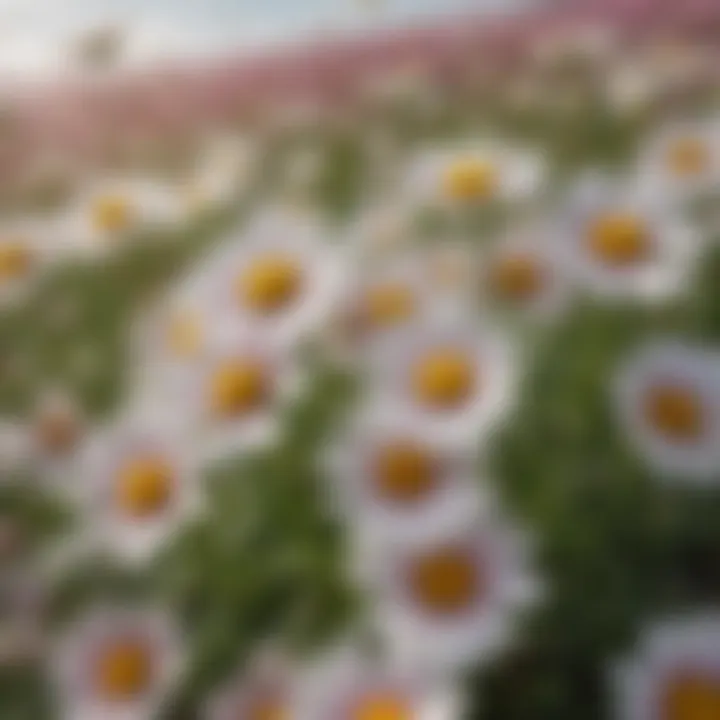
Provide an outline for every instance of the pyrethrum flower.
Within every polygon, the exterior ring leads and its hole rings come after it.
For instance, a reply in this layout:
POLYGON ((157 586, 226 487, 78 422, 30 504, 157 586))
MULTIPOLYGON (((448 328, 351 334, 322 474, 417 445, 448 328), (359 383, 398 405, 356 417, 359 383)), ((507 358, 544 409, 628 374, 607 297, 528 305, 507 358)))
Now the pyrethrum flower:
POLYGON ((394 408, 410 422, 437 434, 438 439, 477 441, 487 436, 503 416, 513 398, 516 376, 517 353, 510 342, 487 323, 457 316, 439 314, 414 324, 381 344, 372 355, 370 371, 374 392, 371 402, 380 402, 394 408))
POLYGON ((218 321, 258 332, 289 347, 317 329, 331 311, 342 289, 346 270, 344 258, 328 237, 326 230, 305 215, 271 211, 261 215, 210 258, 200 272, 208 275, 209 281, 203 284, 199 304, 218 321))
POLYGON ((700 121, 688 121, 676 123, 663 128, 651 138, 639 161, 640 183, 647 192, 661 198, 662 202, 679 204, 696 193, 716 189, 720 186, 720 119, 713 118, 700 121))
POLYGON ((480 274, 480 299, 487 307, 539 320, 553 319, 567 307, 572 295, 572 284, 560 257, 560 246, 544 226, 534 231, 527 229, 510 236, 489 251, 485 257, 480 274))
POLYGON ((720 716, 720 616, 710 613, 699 614, 669 619, 646 628, 639 645, 632 656, 615 668, 613 674, 615 697, 613 717, 622 720, 707 720, 720 716))
POLYGON ((251 720, 294 720, 297 716, 297 673, 288 659, 277 652, 263 649, 258 655, 251 658, 247 667, 238 671, 210 697, 202 716, 203 720, 234 720, 241 718, 251 720))
POLYGON ((540 586, 530 566, 528 540, 493 508, 488 506, 480 516, 453 526, 426 533, 425 537, 366 550, 368 556, 359 558, 360 573, 369 581, 371 590, 377 594, 377 615, 379 627, 389 650, 400 663, 431 672, 450 673, 462 668, 487 662, 512 639, 523 609, 539 598, 540 586))
POLYGON ((526 200, 539 190, 545 174, 545 164, 536 152, 495 145, 486 141, 452 147, 429 150, 419 155, 409 166, 403 196, 420 206, 431 206, 445 208, 472 207, 494 202, 512 202, 526 200))
POLYGON ((161 396, 169 403, 173 402, 183 409, 208 459, 230 452, 236 452, 272 441, 279 430, 280 414, 284 406, 302 390, 304 383, 303 371, 288 354, 263 338, 251 333, 231 332, 216 338, 201 359, 189 372, 177 377, 162 388, 161 396))
POLYGON ((80 502, 85 505, 88 515, 89 542, 127 562, 146 562, 172 534, 183 521, 200 510, 199 470, 195 447, 180 420, 168 412, 142 407, 128 409, 125 415, 95 436, 85 449, 79 467, 82 483, 80 502))
POLYGON ((471 453, 450 443, 439 442, 435 434, 423 428, 414 427, 383 406, 370 408, 352 420, 328 453, 326 490, 332 507, 339 512, 344 522, 374 541, 383 542, 423 536, 439 527, 451 527, 470 515, 474 516, 483 501, 482 488, 474 478, 475 459, 471 453))
POLYGON ((717 352, 705 347, 692 346, 673 339, 659 338, 639 346, 619 367, 612 388, 620 426, 630 444, 654 470, 666 476, 694 482, 711 482, 718 479, 720 464, 720 371, 717 352))
POLYGON ((121 178, 99 181, 86 189, 78 198, 68 212, 63 224, 61 242, 66 243, 70 252, 76 250, 93 254, 107 252, 120 242, 133 237, 143 231, 153 231, 178 225, 185 214, 183 204, 169 185, 142 178, 121 178))
POLYGON ((303 678, 302 695, 297 711, 291 716, 300 720, 457 720, 462 704, 459 692, 451 683, 395 666, 382 657, 369 656, 351 644, 327 654, 313 665, 303 678))
POLYGON ((53 223, 49 221, 23 220, 4 223, 0 228, 0 306, 6 306, 21 301, 35 285, 47 269, 59 260, 63 259, 63 247, 59 240, 53 223))
POLYGON ((153 717, 176 680, 183 665, 182 649, 178 633, 171 618, 165 613, 154 609, 109 606, 95 608, 71 627, 59 642, 51 657, 50 668, 56 688, 60 717, 70 720, 131 720, 153 717))
POLYGON ((334 309, 334 322, 343 325, 353 350, 355 359, 367 356, 373 347, 412 327, 425 318, 432 317, 451 308, 449 293, 441 291, 432 285, 426 256, 420 251, 407 251, 391 255, 376 262, 363 263, 356 261, 355 275, 349 278, 337 305, 334 309))
POLYGON ((653 199, 621 183, 613 184, 609 180, 587 179, 570 199, 557 228, 560 258, 567 276, 591 294, 606 299, 636 299, 649 302, 662 301, 682 291, 700 248, 700 241, 681 215, 663 205, 659 199, 653 199))
POLYGON ((159 384, 177 387, 199 362, 212 343, 213 339, 225 331, 223 318, 212 314, 206 301, 213 291, 214 276, 202 270, 193 271, 181 278, 173 288, 141 317, 134 328, 133 343, 133 357, 140 393, 145 388, 152 392, 159 384))

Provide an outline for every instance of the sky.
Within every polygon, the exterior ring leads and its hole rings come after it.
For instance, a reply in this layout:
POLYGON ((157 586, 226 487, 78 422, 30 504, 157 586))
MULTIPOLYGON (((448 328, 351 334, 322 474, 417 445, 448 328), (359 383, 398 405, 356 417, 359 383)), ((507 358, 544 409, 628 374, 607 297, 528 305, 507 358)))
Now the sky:
POLYGON ((209 54, 232 50, 253 50, 286 40, 330 33, 347 33, 374 27, 421 22, 462 10, 494 11, 539 0, 0 0, 0 74, 35 76, 67 70, 67 48, 74 38, 94 28, 116 24, 128 30, 128 62, 140 63, 185 53, 209 54))

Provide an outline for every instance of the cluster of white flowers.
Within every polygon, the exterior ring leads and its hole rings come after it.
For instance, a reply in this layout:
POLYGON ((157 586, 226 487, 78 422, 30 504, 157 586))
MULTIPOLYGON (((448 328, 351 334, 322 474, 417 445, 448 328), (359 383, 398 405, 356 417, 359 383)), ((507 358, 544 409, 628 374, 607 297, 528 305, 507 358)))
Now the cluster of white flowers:
MULTIPOLYGON (((340 229, 312 212, 266 201, 137 322, 132 340, 133 390, 127 405, 101 428, 89 429, 64 397, 48 397, 30 424, 3 428, 3 448, 37 464, 45 480, 65 491, 86 518, 69 556, 101 550, 134 567, 147 563, 188 519, 204 513, 202 470, 213 459, 274 443, 280 433, 282 412, 302 392, 308 378, 301 351, 310 340, 358 373, 366 388, 362 401, 328 445, 322 460, 326 508, 348 530, 348 572, 369 601, 362 628, 376 642, 370 652, 360 632, 308 667, 298 667, 281 652, 259 653, 257 661, 218 690, 206 707, 208 720, 458 720, 463 705, 457 682, 465 670, 492 661, 521 630, 522 616, 550 590, 534 566, 535 542, 502 502, 485 470, 486 450, 514 410, 523 368, 531 359, 535 334, 517 331, 552 324, 581 297, 600 303, 662 303, 686 292, 706 242, 685 216, 685 202, 720 181, 720 122, 670 125, 649 142, 632 173, 581 177, 560 201, 545 192, 551 181, 549 159, 538 152, 481 137, 419 150, 401 169, 399 183, 383 185, 385 195, 340 229), (493 242, 473 243, 472 213, 493 204, 519 216, 493 242), (452 237, 440 246, 417 243, 415 220, 428 208, 451 219, 452 237)), ((624 360, 608 390, 620 428, 642 462, 670 481, 707 484, 720 477, 720 348, 692 347, 679 338, 653 338, 624 360)), ((84 615, 48 657, 63 713, 73 720, 150 718, 183 671, 182 641, 168 610, 102 607, 84 615)), ((178 188, 125 181, 84 192, 64 222, 19 225, 0 240, 0 285, 13 293, 69 248, 104 250, 110 241, 159 224, 180 227, 202 205, 235 201, 242 163, 224 146, 198 174, 199 187, 178 188)), ((620 716, 629 720, 720 718, 720 621, 711 619, 657 629, 623 675, 620 716)), ((306 180, 316 157, 303 154, 292 173, 293 184, 306 180)))

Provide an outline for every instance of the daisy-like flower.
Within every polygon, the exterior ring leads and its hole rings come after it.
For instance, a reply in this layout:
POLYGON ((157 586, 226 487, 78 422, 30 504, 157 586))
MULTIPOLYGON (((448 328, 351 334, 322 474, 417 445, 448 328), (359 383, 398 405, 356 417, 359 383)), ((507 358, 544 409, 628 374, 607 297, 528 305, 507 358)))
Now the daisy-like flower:
POLYGON ((174 401, 183 407, 208 458, 272 442, 279 432, 279 415, 284 405, 302 391, 304 378, 300 367, 288 354, 257 335, 235 331, 215 338, 200 362, 195 365, 182 377, 178 376, 161 390, 167 402, 174 401))
POLYGON ((473 441, 487 436, 506 410, 512 398, 516 377, 517 355, 510 342, 487 325, 470 323, 467 319, 453 314, 438 314, 411 326, 380 344, 370 357, 370 371, 375 383, 375 401, 393 407, 410 422, 437 434, 438 439, 461 442, 473 441))
POLYGON ((250 720, 293 720, 296 716, 296 682, 290 662, 277 651, 265 650, 250 660, 249 666, 239 671, 210 697, 202 717, 206 720, 235 720, 239 718, 250 720))
POLYGON ((636 189, 596 178, 589 178, 580 184, 557 228, 558 253, 568 277, 591 294, 608 299, 640 299, 648 302, 662 301, 681 291, 700 249, 699 239, 682 217, 636 189))
POLYGON ((451 296, 439 292, 432 285, 427 259, 422 252, 410 251, 406 253, 396 253, 375 262, 370 261, 360 267, 354 277, 349 280, 340 301, 335 309, 335 322, 343 325, 354 359, 365 357, 372 347, 396 335, 424 318, 444 312, 452 307, 451 296))
POLYGON ((154 408, 139 407, 127 411, 126 415, 94 436, 83 452, 79 465, 82 483, 78 490, 78 501, 90 508, 88 533, 93 546, 102 548, 130 563, 147 561, 171 535, 181 522, 200 510, 199 469, 194 446, 176 418, 154 408))
POLYGON ((52 264, 62 257, 62 248, 54 235, 54 226, 52 222, 32 220, 22 220, 4 223, 0 229, 0 305, 5 306, 16 303, 22 300, 52 264))
POLYGON ((466 449, 438 441, 434 434, 424 429, 411 427, 387 407, 370 407, 350 423, 337 443, 329 450, 326 465, 328 480, 326 491, 332 509, 339 512, 345 522, 357 528, 374 542, 412 539, 440 527, 452 527, 460 520, 476 514, 483 501, 482 491, 473 479, 474 459, 466 449))
POLYGON ((615 689, 615 716, 620 720, 710 720, 720 716, 720 616, 710 613, 668 619, 646 629, 633 655, 614 669, 613 678, 615 689))
POLYGON ((217 322, 251 329, 286 347, 291 347, 319 328, 331 312, 342 289, 347 268, 343 254, 330 243, 324 228, 303 214, 271 211, 264 213, 228 245, 221 247, 200 272, 213 277, 201 288, 204 296, 198 301, 217 322))
POLYGON ((132 237, 141 231, 164 229, 177 225, 183 218, 185 208, 169 185, 143 178, 122 178, 100 181, 86 190, 76 201, 65 218, 63 234, 71 252, 73 248, 92 253, 102 253, 111 249, 116 243, 132 237))
POLYGON ((388 649, 399 664, 439 674, 452 673, 469 665, 486 662, 510 640, 522 611, 539 598, 541 588, 529 565, 529 539, 507 522, 495 508, 488 505, 479 516, 449 528, 428 529, 424 537, 387 546, 359 545, 357 565, 359 575, 367 580, 371 590, 377 594, 377 623, 388 649))
POLYGON ((666 202, 681 202, 695 193, 720 188, 720 120, 714 118, 701 121, 691 121, 679 122, 665 127, 650 140, 640 159, 640 181, 647 191, 661 197, 666 202))
POLYGON ((493 202, 513 202, 526 200, 539 190, 545 175, 545 163, 537 153, 484 141, 426 151, 410 163, 405 184, 405 196, 417 205, 448 208, 481 206, 493 202))
POLYGON ((181 279, 173 289, 154 306, 144 313, 134 328, 133 339, 134 350, 133 359, 138 377, 136 385, 151 390, 159 383, 181 382, 207 351, 214 337, 223 332, 222 319, 209 313, 207 300, 213 293, 214 275, 201 268, 193 271, 181 279))
POLYGON ((50 668, 56 687, 61 717, 76 720, 130 720, 153 717, 182 670, 182 649, 178 632, 171 618, 163 612, 149 608, 103 606, 95 608, 76 623, 58 643, 51 656, 50 668))
POLYGON ((518 314, 539 320, 546 320, 554 318, 567 307, 571 297, 572 286, 563 267, 559 254, 559 246, 549 234, 547 227, 536 230, 525 229, 510 236, 489 251, 483 260, 481 274, 481 301, 491 308, 518 314))
POLYGON ((394 666, 382 658, 369 656, 350 644, 329 653, 314 664, 303 678, 303 690, 297 713, 292 715, 299 720, 456 720, 460 715, 462 705, 459 692, 450 683, 437 680, 423 674, 394 666))
POLYGON ((623 362, 613 382, 612 391, 622 429, 630 443, 653 469, 665 475, 675 476, 698 482, 711 482, 719 479, 720 457, 720 374, 717 351, 685 344, 680 341, 660 338, 641 345, 623 362))

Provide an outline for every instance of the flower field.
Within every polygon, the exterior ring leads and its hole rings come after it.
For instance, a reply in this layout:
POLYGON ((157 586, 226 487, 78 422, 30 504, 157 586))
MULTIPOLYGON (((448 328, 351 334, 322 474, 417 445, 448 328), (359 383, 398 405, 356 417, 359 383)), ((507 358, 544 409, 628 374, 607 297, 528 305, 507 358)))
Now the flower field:
POLYGON ((0 138, 0 156, 5 156, 0 268, 0 718, 12 720, 711 720, 720 719, 720 273, 720 98, 715 44, 663 28, 637 34, 630 6, 602 25, 575 22, 513 35, 512 51, 460 73, 448 38, 426 63, 409 53, 355 77, 351 93, 327 54, 322 73, 300 71, 285 87, 307 84, 308 95, 265 99, 254 104, 232 95, 230 72, 186 81, 186 96, 167 83, 152 105, 122 106, 123 89, 99 98, 95 118, 87 103, 28 101, 0 138))

